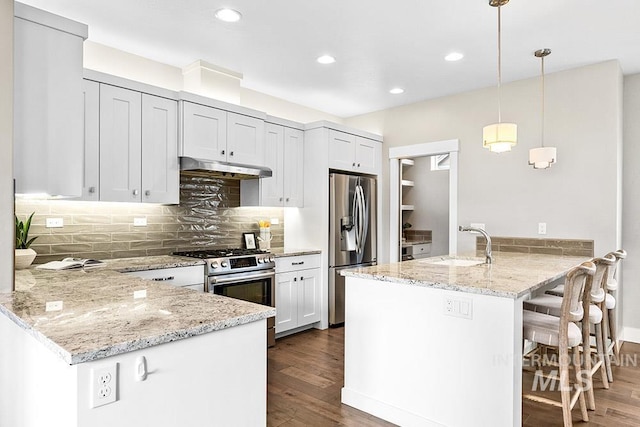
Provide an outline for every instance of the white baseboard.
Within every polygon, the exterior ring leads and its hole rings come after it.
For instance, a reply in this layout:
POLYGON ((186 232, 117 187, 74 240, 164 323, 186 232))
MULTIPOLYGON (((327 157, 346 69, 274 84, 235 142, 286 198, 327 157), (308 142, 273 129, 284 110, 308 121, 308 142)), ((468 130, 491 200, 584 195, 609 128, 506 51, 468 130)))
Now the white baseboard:
POLYGON ((342 388, 342 396, 341 401, 345 404, 368 413, 382 419, 401 426, 418 427, 444 427, 444 425, 426 419, 420 416, 364 395, 356 391, 346 388, 342 388))
POLYGON ((638 328, 624 327, 622 331, 622 334, 620 338, 621 341, 626 341, 640 344, 640 329, 638 328))

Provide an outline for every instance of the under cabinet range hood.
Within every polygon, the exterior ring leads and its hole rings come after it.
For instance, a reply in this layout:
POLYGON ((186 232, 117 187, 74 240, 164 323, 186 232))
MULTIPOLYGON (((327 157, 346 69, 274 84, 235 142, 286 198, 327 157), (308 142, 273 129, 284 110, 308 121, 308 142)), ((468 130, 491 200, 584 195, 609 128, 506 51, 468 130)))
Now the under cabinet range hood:
POLYGON ((181 172, 194 175, 215 176, 230 179, 255 179, 268 177, 272 177, 272 170, 266 167, 243 165, 211 160, 197 159, 189 157, 180 157, 180 168, 181 172))

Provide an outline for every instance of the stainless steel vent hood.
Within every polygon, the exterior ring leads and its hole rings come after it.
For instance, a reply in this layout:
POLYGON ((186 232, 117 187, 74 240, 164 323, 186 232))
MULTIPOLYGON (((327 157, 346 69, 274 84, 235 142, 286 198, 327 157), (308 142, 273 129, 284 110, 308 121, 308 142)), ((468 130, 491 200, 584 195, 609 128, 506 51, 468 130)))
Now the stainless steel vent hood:
POLYGON ((264 167, 235 164, 210 160, 197 159, 189 157, 180 157, 180 170, 184 173, 211 176, 215 176, 230 179, 255 179, 267 177, 271 177, 272 173, 271 169, 264 167))

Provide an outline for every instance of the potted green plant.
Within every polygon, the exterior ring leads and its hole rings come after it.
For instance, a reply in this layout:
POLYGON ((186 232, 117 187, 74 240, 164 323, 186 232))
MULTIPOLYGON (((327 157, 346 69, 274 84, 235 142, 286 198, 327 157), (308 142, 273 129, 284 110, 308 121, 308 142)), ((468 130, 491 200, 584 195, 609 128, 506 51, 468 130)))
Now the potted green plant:
POLYGON ((16 240, 15 245, 15 269, 23 269, 29 267, 37 255, 35 251, 29 247, 36 240, 37 236, 29 239, 29 232, 34 212, 29 217, 26 222, 19 221, 19 217, 15 216, 15 236, 16 240))

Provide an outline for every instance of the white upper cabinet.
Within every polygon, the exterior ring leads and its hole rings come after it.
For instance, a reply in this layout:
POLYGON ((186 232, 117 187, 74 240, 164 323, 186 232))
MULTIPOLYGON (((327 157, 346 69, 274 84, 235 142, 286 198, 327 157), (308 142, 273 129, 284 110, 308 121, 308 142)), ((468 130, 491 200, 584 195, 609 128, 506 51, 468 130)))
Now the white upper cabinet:
POLYGON ((99 104, 100 100, 100 87, 99 83, 92 81, 84 80, 83 84, 84 102, 84 129, 83 170, 82 193, 81 200, 90 201, 99 201, 99 134, 100 112, 99 104))
POLYGON ((180 155, 197 159, 218 161, 251 166, 264 166, 264 120, 259 118, 220 109, 187 101, 182 101, 182 137, 180 145, 180 155))
POLYGON ((227 150, 228 154, 227 161, 233 163, 245 165, 264 165, 264 120, 239 114, 227 112, 227 150))
MULTIPOLYGON (((179 181, 177 101, 132 90, 86 80, 85 85, 85 164, 92 165, 96 162, 91 154, 94 146, 93 129, 99 129, 99 193, 98 200, 104 201, 179 204, 179 181), (99 86, 99 113, 97 119, 93 110, 94 86, 99 86)), ((85 181, 89 189, 86 200, 96 200, 90 190, 89 183, 93 182, 91 169, 88 165, 85 169, 85 181)))
POLYGON ((182 102, 182 133, 181 155, 198 159, 226 161, 227 113, 226 111, 189 102, 182 102))
POLYGON ((381 146, 379 142, 351 134, 330 129, 329 132, 329 168, 371 174, 380 174, 381 146))
POLYGON ((173 204, 179 204, 179 172, 178 149, 177 110, 177 101, 172 100, 143 93, 142 98, 142 202, 173 204))
POLYGON ((39 193, 80 197, 82 190, 83 146, 83 91, 82 82, 83 42, 87 37, 87 26, 20 3, 15 2, 14 16, 14 145, 14 175, 17 194, 39 193))
POLYGON ((272 176, 268 178, 262 178, 258 180, 245 180, 241 182, 241 206, 294 207, 303 207, 303 189, 304 171, 303 167, 304 159, 303 153, 304 147, 304 131, 268 122, 265 126, 264 149, 264 165, 272 170, 272 176))
POLYGON ((140 92, 102 84, 100 90, 100 201, 128 201, 135 202, 141 200, 141 172, 142 160, 141 156, 142 126, 141 105, 142 97, 140 92))
POLYGON ((283 194, 285 207, 303 207, 304 171, 304 132, 300 130, 284 127, 284 158, 283 162, 284 188, 283 194))

